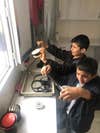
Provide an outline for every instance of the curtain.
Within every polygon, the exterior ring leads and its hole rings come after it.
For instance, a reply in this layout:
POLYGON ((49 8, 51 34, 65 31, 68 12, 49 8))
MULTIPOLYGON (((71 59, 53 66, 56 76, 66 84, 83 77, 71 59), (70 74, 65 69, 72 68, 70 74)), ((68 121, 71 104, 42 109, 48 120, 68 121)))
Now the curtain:
POLYGON ((56 18, 57 4, 58 0, 45 0, 44 5, 44 25, 45 39, 54 40, 55 40, 55 36, 56 22, 56 18))

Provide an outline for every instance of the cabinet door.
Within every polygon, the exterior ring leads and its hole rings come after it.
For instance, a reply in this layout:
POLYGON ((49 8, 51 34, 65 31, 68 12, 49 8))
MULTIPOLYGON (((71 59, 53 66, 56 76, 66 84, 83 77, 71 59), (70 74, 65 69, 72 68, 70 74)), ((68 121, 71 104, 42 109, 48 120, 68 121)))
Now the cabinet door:
POLYGON ((100 18, 100 0, 59 0, 59 4, 60 16, 61 19, 65 19, 76 20, 99 20, 100 18))

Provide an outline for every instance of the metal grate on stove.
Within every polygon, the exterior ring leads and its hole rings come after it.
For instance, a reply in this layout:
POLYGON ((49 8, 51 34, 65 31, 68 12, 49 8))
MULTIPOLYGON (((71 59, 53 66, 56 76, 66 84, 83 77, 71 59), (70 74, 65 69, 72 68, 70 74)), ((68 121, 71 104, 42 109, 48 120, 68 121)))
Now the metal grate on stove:
POLYGON ((52 91, 51 87, 52 89, 52 85, 50 77, 41 75, 42 74, 38 74, 36 75, 35 75, 33 80, 31 84, 31 87, 34 92, 46 92, 44 93, 48 92, 51 92, 52 91))

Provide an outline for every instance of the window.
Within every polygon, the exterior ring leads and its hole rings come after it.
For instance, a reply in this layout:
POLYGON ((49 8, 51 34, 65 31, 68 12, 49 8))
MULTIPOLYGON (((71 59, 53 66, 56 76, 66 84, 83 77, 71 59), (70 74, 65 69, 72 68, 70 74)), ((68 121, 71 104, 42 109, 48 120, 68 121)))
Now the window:
POLYGON ((3 20, 2 19, 1 20, 2 16, 0 16, 0 55, 1 59, 0 64, 1 68, 0 66, 0 73, 1 77, 0 75, 0 81, 1 81, 3 77, 10 67, 11 66, 10 61, 9 54, 11 53, 8 53, 8 48, 7 47, 9 46, 7 41, 6 40, 5 36, 6 37, 7 36, 7 32, 8 31, 4 32, 4 28, 3 24, 5 24, 3 20))
MULTIPOLYGON (((0 62, 0 89, 1 89, 3 85, 6 81, 8 77, 9 77, 11 72, 14 68, 14 65, 17 64, 16 61, 18 57, 17 56, 14 52, 20 50, 18 49, 18 45, 15 46, 14 41, 18 42, 18 39, 15 38, 15 34, 17 30, 14 28, 13 27, 15 23, 14 23, 12 16, 12 14, 10 14, 10 5, 8 9, 8 4, 6 0, 2 0, 0 3, 0 59, 1 57, 0 62), (14 57, 16 56, 17 58, 14 57)), ((11 3, 12 0, 10 0, 11 3)))

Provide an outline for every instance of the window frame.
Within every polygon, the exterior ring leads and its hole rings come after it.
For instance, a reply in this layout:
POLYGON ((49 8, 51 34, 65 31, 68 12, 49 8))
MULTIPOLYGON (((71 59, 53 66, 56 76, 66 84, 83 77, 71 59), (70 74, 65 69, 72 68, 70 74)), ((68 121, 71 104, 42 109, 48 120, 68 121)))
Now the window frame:
POLYGON ((5 40, 7 48, 8 55, 9 61, 9 68, 8 66, 7 70, 3 71, 3 73, 2 77, 0 81, 0 89, 1 91, 3 87, 6 83, 15 67, 19 64, 17 63, 21 63, 20 53, 19 48, 18 36, 17 32, 16 23, 14 9, 13 0, 8 0, 10 1, 4 0, 2 0, 0 3, 0 7, 1 5, 0 10, 1 10, 0 17, 2 18, 1 22, 2 21, 4 36, 5 34, 5 40))

